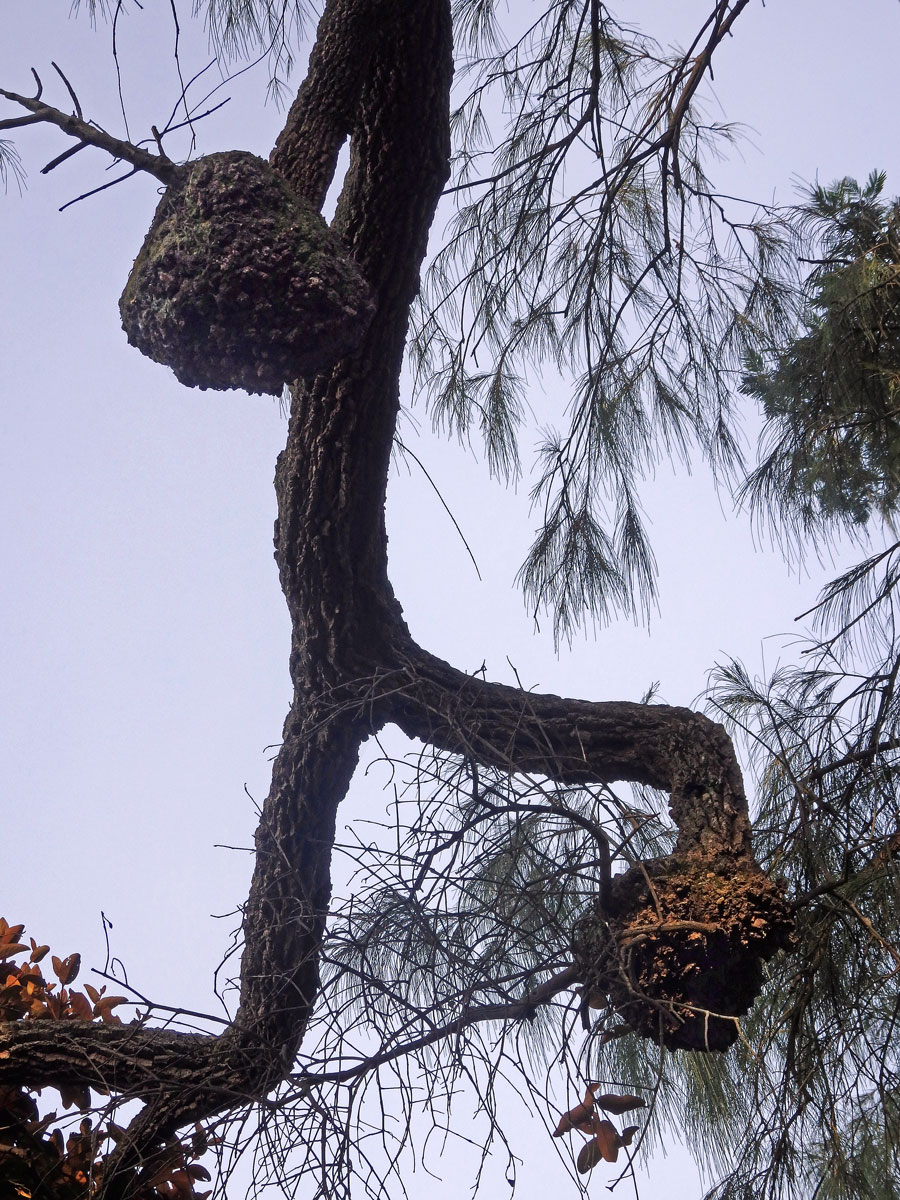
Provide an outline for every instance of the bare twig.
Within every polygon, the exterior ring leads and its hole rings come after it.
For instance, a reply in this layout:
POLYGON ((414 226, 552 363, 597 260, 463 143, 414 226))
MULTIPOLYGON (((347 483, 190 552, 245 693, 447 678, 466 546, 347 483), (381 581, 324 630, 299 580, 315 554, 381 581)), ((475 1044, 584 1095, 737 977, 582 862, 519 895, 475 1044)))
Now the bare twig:
POLYGON ((345 1082, 387 1063, 432 1045, 446 1037, 459 1034, 463 1029, 480 1022, 517 1020, 528 1017, 539 1006, 548 1002, 561 991, 573 986, 578 980, 577 967, 570 965, 535 988, 519 1001, 509 1004, 495 1004, 464 1007, 457 1018, 421 1036, 378 1054, 363 1059, 355 1066, 340 1071, 326 1072, 314 1075, 306 1073, 291 1077, 303 1088, 326 1082, 345 1082))
MULTIPOLYGON (((38 94, 34 97, 28 97, 0 88, 0 96, 28 110, 34 115, 30 118, 18 119, 29 123, 42 122, 55 125, 71 137, 76 138, 84 145, 91 145, 104 150, 115 158, 131 164, 135 171, 147 172, 167 184, 171 183, 178 169, 175 163, 163 154, 155 155, 136 146, 130 142, 116 138, 94 125, 86 121, 79 115, 65 113, 40 101, 41 89, 40 80, 35 72, 35 77, 38 82, 38 94)), ((0 128, 9 128, 11 123, 1 122, 0 128)))
POLYGON ((79 119, 83 119, 83 112, 80 103, 74 90, 70 82, 61 69, 55 62, 51 62, 51 65, 60 77, 64 84, 73 102, 75 109, 75 113, 79 119))
POLYGON ((41 170, 40 174, 47 174, 85 148, 88 144, 84 142, 79 142, 75 146, 71 147, 56 157, 44 166, 41 170))

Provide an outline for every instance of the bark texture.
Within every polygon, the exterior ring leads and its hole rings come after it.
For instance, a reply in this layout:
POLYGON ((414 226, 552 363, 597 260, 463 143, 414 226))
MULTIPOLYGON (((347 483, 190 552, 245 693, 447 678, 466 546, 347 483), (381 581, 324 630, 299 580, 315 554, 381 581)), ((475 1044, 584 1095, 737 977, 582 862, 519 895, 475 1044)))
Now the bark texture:
POLYGON ((620 703, 593 703, 534 694, 469 677, 414 644, 388 581, 384 505, 408 319, 436 206, 449 172, 449 89, 452 71, 450 0, 328 0, 304 81, 270 161, 297 194, 320 206, 333 176, 340 146, 350 137, 350 165, 332 227, 368 285, 375 311, 359 347, 326 374, 295 386, 286 447, 277 462, 275 554, 292 625, 290 657, 293 699, 257 832, 255 872, 244 912, 240 1007, 233 1026, 217 1039, 147 1029, 20 1023, 0 1028, 0 1082, 19 1084, 95 1083, 148 1102, 119 1153, 119 1173, 106 1185, 108 1197, 128 1195, 130 1170, 151 1158, 161 1139, 183 1124, 264 1096, 291 1070, 317 995, 320 947, 331 894, 330 865, 337 809, 346 794, 363 740, 391 721, 416 738, 492 766, 543 775, 564 783, 631 781, 670 791, 680 862, 752 863, 747 806, 733 749, 722 728, 688 709, 620 703))

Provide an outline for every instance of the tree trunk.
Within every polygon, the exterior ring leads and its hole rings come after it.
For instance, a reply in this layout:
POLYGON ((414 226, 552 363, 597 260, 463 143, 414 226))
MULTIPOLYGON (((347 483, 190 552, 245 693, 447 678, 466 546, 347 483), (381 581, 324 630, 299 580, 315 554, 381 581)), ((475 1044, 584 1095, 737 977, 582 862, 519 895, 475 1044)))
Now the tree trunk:
MULTIPOLYGON (((299 194, 322 206, 343 141, 350 136, 350 164, 333 225, 373 291, 376 312, 361 347, 326 375, 294 385, 287 444, 277 463, 275 554, 292 624, 290 659, 293 699, 256 836, 256 866, 244 913, 240 1005, 233 1027, 217 1039, 139 1028, 16 1023, 0 1030, 0 1083, 30 1086, 102 1081, 116 1092, 150 1101, 121 1151, 106 1194, 127 1195, 129 1170, 179 1125, 266 1095, 290 1071, 316 999, 320 948, 330 900, 330 863, 337 808, 348 791, 363 740, 391 721, 410 736, 501 770, 539 774, 567 785, 629 780, 670 791, 679 864, 702 861, 720 875, 723 863, 740 864, 754 874, 746 801, 732 745, 721 727, 686 709, 623 703, 593 703, 539 695, 469 677, 414 644, 388 582, 384 506, 408 319, 435 209, 449 172, 449 95, 453 49, 449 0, 328 0, 304 81, 270 161, 299 194)), ((647 900, 633 895, 633 880, 616 888, 622 934, 647 900)), ((613 969, 606 959, 598 974, 587 962, 581 975, 596 992, 613 969)))

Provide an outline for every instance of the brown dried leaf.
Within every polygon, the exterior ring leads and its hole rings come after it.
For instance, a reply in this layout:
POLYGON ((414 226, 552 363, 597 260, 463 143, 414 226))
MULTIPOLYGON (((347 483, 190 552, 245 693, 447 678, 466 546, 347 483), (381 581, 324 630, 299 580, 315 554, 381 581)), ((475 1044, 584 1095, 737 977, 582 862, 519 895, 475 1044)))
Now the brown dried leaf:
POLYGON ((645 1107, 646 1103, 642 1098, 632 1095, 603 1094, 594 1098, 596 1103, 601 1109, 615 1115, 619 1115, 637 1108, 645 1107))
POLYGON ((583 1103, 576 1106, 561 1117, 553 1136, 559 1137, 573 1130, 586 1130, 590 1128, 593 1112, 593 1102, 589 1105, 583 1103))
POLYGON ((618 1132, 610 1121, 595 1118, 593 1125, 596 1137, 595 1139, 599 1147, 602 1157, 607 1161, 612 1163, 616 1162, 621 1142, 618 1132))
POLYGON ((597 1138, 593 1138, 583 1145, 578 1155, 576 1162, 576 1167, 578 1172, 583 1174, 589 1171, 599 1162, 605 1157, 597 1138))

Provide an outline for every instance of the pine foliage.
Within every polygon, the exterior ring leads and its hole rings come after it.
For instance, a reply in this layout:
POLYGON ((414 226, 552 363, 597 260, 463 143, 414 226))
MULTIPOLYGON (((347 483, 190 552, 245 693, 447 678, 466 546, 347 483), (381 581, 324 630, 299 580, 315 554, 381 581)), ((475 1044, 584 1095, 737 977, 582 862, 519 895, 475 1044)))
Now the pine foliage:
POLYGON ((900 203, 883 198, 885 175, 874 170, 863 185, 848 177, 827 186, 815 185, 791 216, 800 244, 813 258, 813 268, 806 278, 800 328, 787 344, 751 354, 741 390, 759 400, 765 415, 761 461, 744 489, 759 514, 784 522, 799 535, 835 523, 857 530, 872 518, 892 519, 900 502, 900 203))
MULTIPOLYGON (((463 755, 423 750, 385 826, 336 848, 355 866, 346 897, 332 900, 322 962, 322 988, 297 1067, 260 1119, 266 1152, 258 1181, 293 1188, 310 1173, 322 1195, 347 1195, 352 1173, 376 1196, 398 1184, 413 1118, 425 1108, 440 1136, 451 1136, 450 1107, 460 1085, 472 1087, 486 1132, 473 1138, 487 1151, 504 1142, 496 1095, 508 1082, 544 1112, 560 1080, 606 1079, 648 1098, 652 1116, 634 1151, 675 1127, 719 1181, 714 1200, 898 1200, 900 1133, 900 938, 900 698, 899 541, 847 571, 825 590, 803 658, 760 681, 734 660, 716 669, 709 697, 714 714, 744 740, 756 788, 755 850, 764 869, 783 879, 797 915, 798 947, 769 963, 767 983, 729 1055, 671 1053, 587 1011, 589 999, 541 992, 571 965, 571 929, 609 872, 667 853, 674 831, 658 795, 572 787, 484 768, 463 755)), ((535 381, 563 397, 542 421, 532 493, 538 528, 520 577, 531 608, 550 611, 557 636, 568 637, 585 617, 645 612, 654 600, 655 564, 641 509, 640 485, 662 460, 700 457, 724 476, 741 469, 734 401, 738 386, 764 409, 763 457, 742 491, 773 529, 797 536, 895 518, 900 499, 900 202, 884 200, 884 175, 815 188, 788 216, 720 197, 709 178, 709 163, 736 131, 704 119, 693 78, 704 47, 672 53, 614 19, 600 2, 553 3, 506 42, 494 0, 455 0, 457 47, 463 52, 454 122, 456 208, 424 284, 411 358, 435 424, 457 438, 481 440, 490 470, 508 480, 525 471, 521 443, 535 381), (810 269, 797 300, 797 247, 810 269)), ((310 10, 303 0, 195 0, 222 56, 268 56, 274 82, 289 70, 310 10)), ((728 4, 714 7, 707 49, 728 32, 728 4)), ((0 181, 19 173, 14 149, 0 140, 0 181)), ((119 11, 103 0, 81 0, 92 19, 119 11)))
MULTIPOLYGON (((547 416, 539 418, 537 461, 531 494, 538 532, 519 576, 530 608, 551 613, 557 637, 568 637, 589 613, 604 620, 618 610, 640 617, 654 605, 656 568, 640 500, 640 484, 663 461, 703 458, 720 472, 740 463, 733 400, 742 361, 750 349, 784 334, 791 324, 790 241, 777 213, 718 195, 706 170, 740 135, 734 127, 706 120, 687 57, 618 22, 603 4, 551 5, 506 42, 500 42, 492 4, 467 0, 456 5, 461 39, 472 55, 458 73, 458 107, 454 116, 456 210, 426 278, 416 323, 413 363, 436 426, 465 441, 482 440, 489 466, 503 478, 518 474, 527 407, 522 402, 520 380, 545 388, 547 416)), ((722 5, 710 25, 710 47, 726 33, 722 5)))

